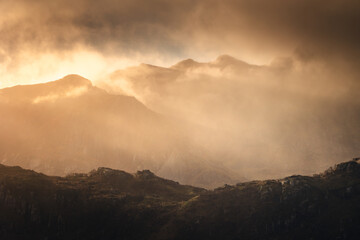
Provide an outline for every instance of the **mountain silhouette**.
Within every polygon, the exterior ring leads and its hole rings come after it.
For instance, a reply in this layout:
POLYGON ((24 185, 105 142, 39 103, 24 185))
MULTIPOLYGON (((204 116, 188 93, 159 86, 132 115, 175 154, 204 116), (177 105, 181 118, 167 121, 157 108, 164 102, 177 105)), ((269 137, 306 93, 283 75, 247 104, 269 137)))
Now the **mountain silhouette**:
MULTIPOLYGON (((153 112, 135 98, 131 96, 112 94, 92 85, 90 81, 78 75, 69 75, 59 80, 41 84, 17 86, 0 90, 0 110, 2 114, 0 121, 0 162, 9 165, 18 165, 48 174, 55 175, 64 175, 74 172, 89 171, 94 168, 101 166, 123 169, 130 172, 143 169, 150 169, 164 177, 170 178, 188 184, 192 184, 205 187, 215 187, 225 183, 230 183, 239 178, 233 173, 225 168, 211 163, 211 159, 207 159, 184 132, 184 124, 175 120, 153 112)), ((150 70, 154 67, 144 66, 150 70)))
POLYGON ((0 166, 0 239, 75 239, 111 239, 249 239, 358 239, 359 234, 360 212, 359 200, 360 196, 360 162, 356 160, 344 162, 311 177, 295 175, 280 179, 245 182, 221 187, 214 190, 208 190, 184 185, 158 177, 148 169, 131 174, 123 171, 101 167, 88 173, 71 174, 65 177, 53 177, 16 167, 0 166))
POLYGON ((104 87, 108 91, 118 88, 130 95, 135 96, 150 109, 194 126, 187 134, 198 143, 215 162, 233 170, 248 179, 255 179, 277 178, 295 173, 312 174, 330 164, 335 164, 341 159, 348 159, 360 151, 360 136, 356 133, 360 131, 360 103, 351 90, 339 87, 336 76, 325 76, 323 71, 312 69, 293 58, 276 58, 268 65, 254 65, 228 55, 221 55, 214 60, 207 62, 198 62, 192 59, 186 59, 168 68, 143 65, 119 70, 110 75, 104 87))

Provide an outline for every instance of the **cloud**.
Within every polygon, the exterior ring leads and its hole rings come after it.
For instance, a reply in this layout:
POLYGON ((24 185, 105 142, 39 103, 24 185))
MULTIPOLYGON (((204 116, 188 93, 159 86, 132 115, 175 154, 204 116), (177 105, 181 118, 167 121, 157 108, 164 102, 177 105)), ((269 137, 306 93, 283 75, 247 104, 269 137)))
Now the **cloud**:
POLYGON ((288 56, 294 53, 301 60, 335 58, 357 61, 359 55, 360 29, 357 24, 360 20, 360 3, 355 0, 330 0, 325 3, 320 0, 276 0, 272 1, 262 0, 195 0, 175 0, 171 1, 161 0, 107 0, 103 1, 85 0, 72 1, 68 0, 56 0, 52 1, 38 0, 31 1, 25 0, 12 1, 6 0, 0 2, 1 14, 0 19, 0 63, 10 73, 29 63, 23 60, 24 55, 36 57, 46 54, 53 54, 66 59, 80 48, 98 52, 106 57, 136 58, 140 61, 144 60, 169 65, 185 57, 191 57, 206 61, 224 52, 254 63, 269 63, 273 57, 288 56))
MULTIPOLYGON (((176 116, 189 116, 201 123, 215 129, 219 126, 227 126, 227 130, 212 138, 206 135, 212 145, 229 143, 236 153, 243 152, 243 159, 260 159, 251 155, 257 143, 278 159, 288 159, 297 148, 305 154, 308 147, 305 133, 314 138, 311 142, 317 147, 328 151, 331 141, 343 132, 336 127, 325 130, 320 126, 325 120, 331 126, 346 126, 344 131, 355 132, 346 123, 352 123, 358 116, 341 119, 340 114, 358 115, 358 94, 360 87, 359 79, 360 39, 360 2, 356 0, 257 0, 90 0, 16 0, 2 0, 0 4, 0 79, 0 87, 23 83, 30 83, 54 80, 70 73, 77 73, 94 80, 115 69, 143 62, 168 67, 185 58, 206 62, 225 52, 254 65, 239 61, 241 71, 221 63, 232 59, 226 56, 204 67, 185 71, 174 68, 160 69, 146 65, 121 72, 121 80, 110 83, 106 82, 111 90, 134 95, 154 109, 176 116), (312 117, 318 126, 314 135, 305 127, 296 132, 300 140, 291 136, 281 137, 278 133, 292 133, 283 129, 297 127, 296 123, 306 121, 310 124, 312 117), (272 140, 271 136, 289 148, 285 155, 275 144, 267 144, 266 139, 272 140), (278 115, 267 105, 267 101, 280 109, 278 115), (228 133, 234 132, 232 140, 227 142, 228 133), (239 140, 244 143, 242 149, 237 149, 239 140), (293 140, 292 145, 287 145, 287 137, 293 140), (276 116, 267 122, 266 116, 276 116), (310 105, 312 98, 318 105, 310 105), (333 109, 329 109, 328 103, 332 103, 333 109), (332 123, 338 118, 338 124, 332 123), (220 64, 217 69, 213 65, 220 64)), ((315 159, 317 155, 299 157, 296 159, 315 159)), ((269 160, 268 165, 274 164, 269 160)))
POLYGON ((32 102, 32 103, 37 104, 43 102, 51 102, 61 98, 75 97, 80 96, 86 92, 88 91, 88 86, 80 86, 82 87, 77 87, 63 93, 58 93, 50 94, 43 96, 39 96, 35 98, 32 102))
POLYGON ((135 96, 151 109, 178 120, 182 123, 191 123, 184 132, 191 139, 204 149, 215 161, 235 170, 248 178, 268 178, 279 177, 291 174, 312 174, 338 161, 351 158, 358 153, 360 138, 353 134, 359 127, 359 112, 360 100, 355 97, 359 88, 353 86, 354 78, 341 68, 333 69, 322 63, 309 63, 298 59, 288 58, 277 58, 269 65, 252 65, 229 56, 224 55, 211 62, 201 63, 188 59, 168 68, 159 67, 145 64, 116 71, 103 82, 96 83, 101 87, 113 92, 124 93, 135 96))

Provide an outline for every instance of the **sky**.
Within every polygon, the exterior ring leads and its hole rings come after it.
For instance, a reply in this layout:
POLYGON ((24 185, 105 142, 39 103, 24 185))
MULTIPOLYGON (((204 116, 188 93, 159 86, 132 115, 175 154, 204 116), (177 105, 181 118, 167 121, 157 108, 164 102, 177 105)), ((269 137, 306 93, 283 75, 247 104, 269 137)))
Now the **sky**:
POLYGON ((79 74, 92 80, 99 78, 112 71, 141 63, 146 63, 168 67, 181 60, 189 58, 207 62, 222 54, 227 54, 253 64, 268 64, 280 57, 290 57, 305 62, 322 62, 331 66, 346 66, 348 72, 357 71, 360 53, 360 2, 356 0, 330 0, 325 2, 320 0, 203 0, 106 0, 102 1, 88 0, 30 0, 0 0, 0 7, 0 88, 16 85, 51 81, 72 73, 79 74))

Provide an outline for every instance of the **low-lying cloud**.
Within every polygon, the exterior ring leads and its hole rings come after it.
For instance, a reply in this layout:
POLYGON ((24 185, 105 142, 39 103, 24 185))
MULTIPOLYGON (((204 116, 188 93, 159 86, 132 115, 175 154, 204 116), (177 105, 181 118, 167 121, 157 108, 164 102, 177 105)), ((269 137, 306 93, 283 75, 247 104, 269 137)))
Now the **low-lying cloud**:
POLYGON ((355 77, 338 67, 337 73, 320 63, 307 64, 301 61, 288 58, 277 59, 270 65, 252 65, 226 55, 208 63, 199 63, 192 60, 186 60, 168 68, 163 68, 145 64, 117 71, 109 76, 107 81, 96 83, 111 92, 134 95, 150 108, 165 115, 170 116, 185 123, 190 123, 187 135, 205 149, 213 159, 249 178, 278 177, 297 173, 310 174, 325 168, 329 165, 358 155, 360 138, 353 133, 360 130, 359 100, 354 97, 358 88, 354 88, 355 77))

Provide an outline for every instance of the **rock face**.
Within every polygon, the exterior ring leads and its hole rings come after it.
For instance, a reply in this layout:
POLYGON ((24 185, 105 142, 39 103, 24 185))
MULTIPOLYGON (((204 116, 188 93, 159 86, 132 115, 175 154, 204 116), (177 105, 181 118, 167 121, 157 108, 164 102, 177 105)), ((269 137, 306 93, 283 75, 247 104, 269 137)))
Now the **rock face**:
POLYGON ((194 187, 181 185, 173 181, 160 178, 148 170, 140 171, 134 174, 108 168, 99 168, 87 174, 73 174, 66 177, 52 177, 16 167, 0 166, 0 239, 358 239, 360 232, 360 166, 357 160, 339 164, 321 174, 312 177, 296 175, 277 180, 254 181, 225 186, 211 191, 194 187))

